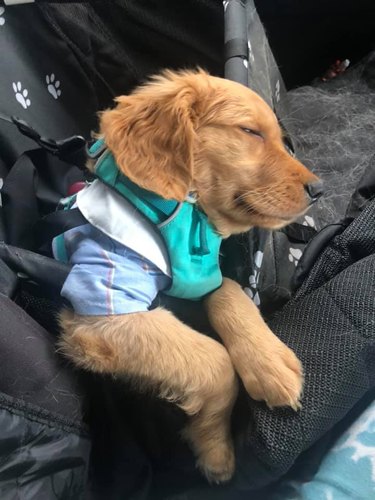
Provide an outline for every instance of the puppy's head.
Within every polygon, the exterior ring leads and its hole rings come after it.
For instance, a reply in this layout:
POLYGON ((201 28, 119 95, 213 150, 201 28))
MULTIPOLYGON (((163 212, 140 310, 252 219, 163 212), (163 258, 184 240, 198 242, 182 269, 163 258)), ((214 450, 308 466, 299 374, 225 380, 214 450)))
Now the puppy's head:
POLYGON ((258 95, 240 84, 211 76, 201 71, 176 73, 168 71, 138 89, 131 96, 118 97, 116 108, 101 113, 101 132, 121 171, 135 183, 168 199, 183 201, 190 191, 194 191, 202 208, 223 236, 245 231, 254 226, 269 228, 279 228, 289 223, 306 210, 313 199, 322 192, 317 178, 285 150, 281 131, 274 113, 258 95))

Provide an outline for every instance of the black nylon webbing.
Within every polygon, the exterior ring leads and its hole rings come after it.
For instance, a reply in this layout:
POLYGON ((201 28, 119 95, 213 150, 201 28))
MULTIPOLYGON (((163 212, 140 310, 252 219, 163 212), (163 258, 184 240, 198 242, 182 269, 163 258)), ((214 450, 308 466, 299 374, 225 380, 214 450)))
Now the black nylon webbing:
POLYGON ((41 248, 44 245, 52 242, 53 238, 71 229, 88 223, 88 222, 77 207, 69 210, 60 210, 47 215, 41 219, 35 224, 34 229, 35 241, 37 248, 41 248))

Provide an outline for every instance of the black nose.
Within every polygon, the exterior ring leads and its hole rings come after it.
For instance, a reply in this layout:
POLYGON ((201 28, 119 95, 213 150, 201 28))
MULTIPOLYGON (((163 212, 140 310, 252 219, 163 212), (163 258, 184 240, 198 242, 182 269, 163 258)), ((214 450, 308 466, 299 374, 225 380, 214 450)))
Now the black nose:
POLYGON ((307 193, 312 202, 316 201, 319 197, 321 197, 324 192, 323 182, 319 180, 305 185, 305 190, 307 193))

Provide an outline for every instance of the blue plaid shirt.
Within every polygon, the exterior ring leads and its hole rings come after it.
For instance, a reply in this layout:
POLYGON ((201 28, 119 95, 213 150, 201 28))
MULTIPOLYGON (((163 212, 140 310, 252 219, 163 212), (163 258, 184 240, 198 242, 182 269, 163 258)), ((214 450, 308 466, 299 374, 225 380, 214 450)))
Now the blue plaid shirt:
MULTIPOLYGON (((75 312, 82 315, 115 315, 147 311, 159 292, 168 288, 171 284, 171 278, 164 274, 152 263, 134 251, 112 239, 90 224, 87 224, 67 231, 64 235, 65 247, 67 254, 67 259, 73 266, 62 288, 61 295, 70 302, 75 312)), ((54 254, 57 259, 57 252, 55 247, 54 254)))

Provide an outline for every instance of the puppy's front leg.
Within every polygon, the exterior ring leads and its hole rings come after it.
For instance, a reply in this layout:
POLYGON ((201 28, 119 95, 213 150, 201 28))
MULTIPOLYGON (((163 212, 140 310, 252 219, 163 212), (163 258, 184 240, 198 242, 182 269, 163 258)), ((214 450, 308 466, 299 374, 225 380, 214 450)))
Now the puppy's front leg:
POLYGON ((96 372, 128 377, 146 386, 158 390, 161 397, 175 402, 190 415, 190 422, 184 433, 198 458, 198 464, 210 481, 218 482, 230 479, 234 470, 234 456, 230 430, 230 418, 233 405, 237 395, 237 380, 233 366, 227 351, 221 344, 195 331, 181 322, 169 312, 159 308, 150 312, 110 316, 79 316, 66 311, 61 316, 63 335, 60 343, 61 351, 80 367, 96 372))
POLYGON ((206 305, 210 322, 222 339, 231 357, 232 361, 250 396, 256 400, 265 400, 269 407, 282 406, 289 406, 298 410, 303 382, 303 377, 301 364, 291 349, 290 349, 273 334, 263 320, 255 304, 248 298, 239 285, 230 279, 224 278, 222 287, 209 296, 206 300, 206 305))

